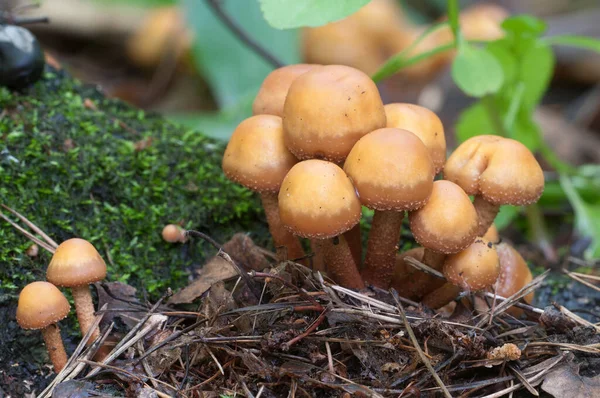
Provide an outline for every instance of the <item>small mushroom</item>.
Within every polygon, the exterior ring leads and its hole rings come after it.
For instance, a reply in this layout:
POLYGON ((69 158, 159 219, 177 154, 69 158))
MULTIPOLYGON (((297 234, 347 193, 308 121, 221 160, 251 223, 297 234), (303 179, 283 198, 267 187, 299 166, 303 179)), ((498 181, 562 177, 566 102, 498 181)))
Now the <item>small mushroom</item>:
POLYGON ((435 174, 439 174, 443 170, 446 159, 446 143, 444 129, 441 121, 437 115, 432 111, 424 107, 418 105, 405 103, 393 103, 385 105, 385 110, 387 121, 387 127, 396 128, 407 130, 418 136, 428 149, 435 168, 435 174))
POLYGON ((282 117, 284 104, 288 91, 293 81, 299 76, 319 65, 309 64, 295 64, 282 67, 274 70, 265 78, 253 103, 252 109, 253 115, 268 114, 282 117))
POLYGON ((279 206, 282 223, 294 234, 319 242, 323 252, 324 262, 327 270, 338 283, 349 288, 362 289, 364 284, 346 240, 342 234, 352 228, 360 221, 361 213, 361 206, 354 187, 348 177, 341 168, 333 163, 321 160, 313 159, 297 163, 288 173, 283 181, 279 195, 279 206))
POLYGON ((445 178, 457 184, 469 195, 475 195, 474 203, 479 219, 478 237, 484 235, 492 224, 501 206, 506 204, 522 206, 537 202, 544 189, 544 177, 541 167, 529 149, 518 141, 497 136, 489 135, 481 135, 469 139, 459 146, 448 159, 444 170, 445 178))
POLYGON ((361 138, 352 149, 345 162, 344 169, 352 181, 363 205, 375 210, 368 242, 363 275, 365 281, 381 288, 387 288, 394 272, 395 258, 400 238, 400 232, 404 211, 418 209, 424 205, 432 192, 434 173, 433 163, 426 147, 416 135, 406 130, 391 128, 384 128, 373 131, 361 138))
POLYGON ((185 230, 178 225, 174 224, 168 224, 163 228, 162 232, 162 236, 165 241, 171 243, 178 243, 176 242, 184 243, 187 239, 185 235, 185 230))
MULTIPOLYGON (((500 274, 495 285, 495 292, 502 297, 509 297, 517 292, 528 284, 533 280, 533 276, 526 262, 517 250, 506 242, 496 245, 496 250, 498 254, 500 265, 500 274)), ((524 312, 520 309, 514 306, 506 311, 517 318, 524 312)), ((534 296, 534 292, 531 292, 522 299, 529 304, 533 301, 534 296)))
POLYGON ((374 130, 385 127, 386 118, 383 104, 377 87, 368 75, 356 69, 340 65, 318 66, 296 78, 290 87, 284 105, 283 124, 285 143, 291 152, 301 160, 316 158, 328 160, 337 163, 342 163, 354 145, 361 137, 374 130))
POLYGON ((58 373, 63 369, 67 361, 67 357, 57 322, 67 317, 70 310, 70 306, 67 300, 57 287, 48 282, 39 281, 28 284, 21 292, 19 296, 16 317, 18 324, 24 329, 41 330, 44 341, 55 372, 58 373))
POLYGON ((500 272, 499 258, 494 245, 490 242, 482 238, 477 238, 468 248, 458 253, 450 255, 446 259, 443 269, 444 275, 448 281, 443 286, 430 293, 423 298, 422 303, 430 308, 437 309, 447 304, 456 298, 461 291, 478 291, 486 289, 492 286, 496 281, 500 272))
MULTIPOLYGON (((48 267, 46 275, 48 281, 57 286, 67 287, 71 289, 82 334, 86 334, 94 322, 94 317, 95 310, 88 284, 103 280, 106 276, 106 264, 94 246, 86 240, 78 238, 72 238, 61 243, 56 250, 48 267)), ((96 326, 88 341, 90 345, 99 335, 99 330, 96 326)))
MULTIPOLYGON (((466 193, 458 186, 450 181, 438 180, 433 183, 433 189, 428 201, 424 206, 417 210, 409 212, 410 227, 416 241, 425 248, 422 262, 436 270, 441 270, 447 255, 460 252, 468 247, 477 238, 476 233, 478 226, 478 218, 474 206, 466 193)), ((420 272, 403 285, 412 293, 408 296, 414 299, 419 298, 441 286, 439 279, 427 274, 420 272)), ((401 291, 401 286, 395 286, 396 290, 401 291)))
POLYGON ((287 173, 298 161, 286 147, 283 138, 282 121, 280 117, 272 115, 257 115, 249 118, 240 123, 233 133, 223 156, 222 167, 227 178, 250 189, 259 193, 272 237, 277 248, 284 248, 286 252, 281 255, 288 259, 296 259, 304 256, 304 251, 297 237, 284 228, 279 215, 278 198, 278 193, 283 180, 287 173))

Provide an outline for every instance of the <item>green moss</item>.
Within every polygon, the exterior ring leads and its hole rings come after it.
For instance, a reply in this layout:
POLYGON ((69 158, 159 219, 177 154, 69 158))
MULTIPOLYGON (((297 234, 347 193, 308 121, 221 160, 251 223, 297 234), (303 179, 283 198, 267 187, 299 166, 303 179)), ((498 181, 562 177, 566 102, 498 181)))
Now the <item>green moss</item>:
MULTIPOLYGON (((262 245, 267 235, 259 203, 252 193, 226 180, 220 167, 223 145, 197 132, 174 125, 157 115, 151 115, 116 100, 104 98, 96 89, 72 80, 62 72, 52 72, 28 92, 16 94, 0 88, 0 202, 8 205, 27 217, 59 242, 75 236, 90 240, 110 263, 108 279, 126 282, 157 295, 167 287, 178 288, 184 285, 193 266, 202 263, 211 250, 203 243, 176 245, 163 242, 160 233, 165 223, 182 222, 184 227, 202 230, 222 242, 238 231, 251 231, 262 245), (136 150, 136 143, 144 140, 150 145, 142 150, 136 150)), ((42 250, 35 261, 24 254, 30 242, 4 221, 0 219, 0 296, 13 300, 25 283, 43 278, 50 255, 42 250)))

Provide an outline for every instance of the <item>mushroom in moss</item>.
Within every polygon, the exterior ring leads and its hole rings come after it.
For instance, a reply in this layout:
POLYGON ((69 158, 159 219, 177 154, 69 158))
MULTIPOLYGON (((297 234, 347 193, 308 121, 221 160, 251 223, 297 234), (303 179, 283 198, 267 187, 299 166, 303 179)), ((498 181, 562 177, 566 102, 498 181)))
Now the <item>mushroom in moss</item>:
POLYGON ((444 285, 423 297, 422 303, 430 308, 437 309, 449 303, 457 297, 461 291, 478 291, 486 289, 492 286, 496 281, 500 272, 499 258, 494 245, 490 242, 482 238, 477 238, 468 248, 458 253, 450 255, 446 258, 443 269, 444 276, 446 277, 447 281, 444 285))
POLYGON ((298 77, 318 65, 310 64, 295 64, 282 67, 274 70, 265 78, 253 103, 252 109, 253 115, 268 114, 282 117, 284 104, 288 91, 293 81, 298 77))
POLYGON ((424 107, 418 105, 406 103, 392 103, 385 105, 385 110, 387 122, 387 127, 396 128, 407 130, 418 136, 428 149, 435 168, 435 174, 439 174, 443 170, 446 159, 446 143, 444 129, 441 121, 437 115, 432 111, 424 107))
POLYGON ((448 159, 444 171, 446 179, 457 184, 469 195, 475 195, 474 203, 479 219, 478 237, 484 235, 492 224, 501 206, 507 204, 520 206, 536 203, 544 190, 544 177, 541 167, 529 149, 518 141, 501 137, 489 135, 472 137, 460 145, 448 159))
POLYGON ((373 131, 361 138, 352 149, 343 167, 357 190, 361 203, 367 207, 375 210, 368 241, 363 278, 369 283, 381 288, 387 288, 394 272, 395 258, 400 238, 400 232, 404 212, 418 209, 424 205, 432 192, 434 173, 433 163, 426 147, 416 135, 406 130, 391 128, 384 128, 373 131))
POLYGON ((178 243, 176 242, 184 243, 187 239, 185 235, 185 230, 178 225, 174 224, 167 224, 163 229, 161 234, 163 238, 166 242, 173 243, 178 243))
POLYGON ((67 317, 70 310, 70 306, 67 300, 57 287, 47 282, 39 281, 28 284, 21 292, 19 296, 16 317, 18 324, 24 329, 41 330, 44 341, 50 358, 56 373, 59 373, 64 367, 67 361, 67 357, 57 322, 67 317))
POLYGON ((354 68, 338 65, 329 65, 314 68, 295 79, 290 87, 284 104, 283 123, 285 143, 291 152, 301 160, 316 158, 342 163, 354 145, 361 137, 374 130, 385 127, 386 118, 383 104, 377 87, 368 75, 354 68))
POLYGON ((298 238, 285 229, 279 216, 278 195, 282 181, 287 173, 298 161, 286 147, 283 138, 282 121, 280 117, 272 115, 257 115, 249 118, 240 123, 233 133, 228 144, 223 157, 222 167, 225 174, 229 179, 259 193, 273 240, 276 248, 281 248, 285 251, 281 255, 282 259, 296 259, 304 256, 304 251, 298 238))
MULTIPOLYGON (((48 267, 46 275, 48 281, 56 286, 67 287, 71 289, 82 334, 86 334, 93 324, 95 310, 88 284, 103 280, 106 276, 106 264, 94 246, 86 240, 78 238, 72 238, 61 243, 56 250, 48 267)), ((97 327, 92 333, 88 342, 89 345, 100 335, 97 327)))
POLYGON ((288 229, 295 234, 321 243, 323 254, 325 265, 328 271, 339 284, 351 288, 359 289, 363 288, 364 284, 346 240, 342 234, 352 228, 360 221, 361 213, 361 205, 351 181, 341 168, 333 163, 321 160, 313 159, 297 163, 286 175, 279 193, 279 204, 281 219, 288 229))
MULTIPOLYGON (((470 198, 460 187, 450 181, 438 180, 433 183, 433 189, 428 201, 424 206, 417 210, 409 212, 410 227, 416 241, 425 248, 422 262, 436 270, 441 270, 447 255, 460 252, 468 247, 477 238, 478 217, 470 198)), ((405 291, 407 297, 417 299, 443 285, 439 279, 431 275, 419 272, 409 280, 393 287, 400 292, 405 291)))

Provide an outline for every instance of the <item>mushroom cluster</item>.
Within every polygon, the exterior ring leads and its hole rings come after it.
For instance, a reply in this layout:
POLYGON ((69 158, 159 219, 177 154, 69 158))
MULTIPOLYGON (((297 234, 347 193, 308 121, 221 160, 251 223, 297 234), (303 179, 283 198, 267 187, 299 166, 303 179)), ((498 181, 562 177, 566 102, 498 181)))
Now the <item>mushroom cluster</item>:
POLYGON ((537 202, 544 188, 544 177, 540 166, 531 152, 518 141, 491 135, 478 136, 465 141, 446 160, 446 144, 443 125, 435 113, 419 105, 398 103, 384 105, 377 87, 365 73, 349 66, 300 64, 277 69, 266 78, 254 102, 253 115, 236 128, 224 153, 223 170, 228 178, 260 193, 273 240, 281 259, 302 259, 310 241, 312 270, 327 273, 335 282, 350 288, 361 289, 369 285, 385 289, 392 287, 405 297, 418 300, 433 308, 443 307, 464 292, 495 288, 507 293, 516 291, 531 280, 531 274, 507 244, 499 245, 493 222, 501 205, 525 205, 537 202), (403 218, 406 214, 416 241, 422 246, 403 253, 398 252, 403 218), (366 251, 363 257, 359 223, 363 206, 374 211, 366 251), (445 281, 417 270, 404 261, 410 256, 444 274, 445 281))
MULTIPOLYGON (((89 288, 89 284, 103 280, 106 275, 106 264, 93 245, 84 239, 72 238, 61 243, 56 249, 47 270, 46 277, 47 281, 37 281, 29 284, 20 292, 16 316, 18 324, 24 329, 41 330, 47 350, 55 371, 60 372, 68 361, 57 323, 66 317, 70 311, 70 306, 67 300, 57 287, 67 287, 71 290, 82 335, 86 334, 93 327, 95 310, 89 288)), ((95 341, 100 334, 97 327, 90 332, 89 344, 95 341)))

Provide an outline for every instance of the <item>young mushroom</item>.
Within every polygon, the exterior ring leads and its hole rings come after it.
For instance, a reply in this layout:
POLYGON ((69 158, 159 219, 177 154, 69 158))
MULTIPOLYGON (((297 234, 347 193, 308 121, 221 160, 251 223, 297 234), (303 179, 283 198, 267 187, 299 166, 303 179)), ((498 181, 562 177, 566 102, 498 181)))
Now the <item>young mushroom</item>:
POLYGON ((439 174, 443 170, 446 159, 446 143, 444 129, 441 121, 437 115, 432 111, 424 107, 418 105, 406 103, 393 103, 384 105, 387 122, 387 127, 396 128, 407 130, 418 136, 428 149, 435 168, 435 174, 439 174))
POLYGON ((458 147, 448 159, 444 171, 446 179, 457 184, 469 195, 475 195, 474 204, 478 214, 479 220, 478 236, 483 236, 492 224, 501 206, 506 204, 515 205, 528 205, 536 202, 542 194, 544 187, 544 177, 541 167, 531 152, 523 144, 514 140, 492 135, 483 135, 470 138, 458 147))
POLYGON ((295 79, 290 87, 284 104, 283 123, 285 142, 290 151, 301 160, 316 158, 328 160, 337 163, 343 162, 355 143, 363 136, 370 132, 386 126, 386 118, 383 104, 377 87, 368 75, 354 68, 338 65, 329 65, 314 68, 295 79))
POLYGON ((284 104, 288 91, 293 81, 299 76, 319 65, 309 64, 295 64, 282 67, 274 70, 265 78, 253 103, 252 109, 253 115, 268 114, 282 117, 284 104))
POLYGON ((321 243, 324 260, 328 272, 339 284, 349 288, 360 289, 364 287, 364 283, 360 275, 356 264, 346 241, 342 234, 352 228, 360 221, 361 213, 361 206, 354 187, 350 180, 341 168, 333 163, 321 160, 313 159, 297 163, 286 175, 279 193, 279 205, 281 220, 288 229, 295 234, 321 243))
POLYGON ((63 369, 67 361, 67 357, 57 322, 67 317, 70 310, 70 306, 67 300, 57 287, 48 282, 39 281, 28 284, 21 292, 19 296, 16 317, 18 324, 24 329, 41 330, 46 347, 55 372, 58 373, 63 369))
POLYGON ((477 238, 468 248, 458 253, 450 255, 446 258, 443 269, 444 276, 446 277, 447 281, 444 285, 430 293, 423 298, 422 303, 430 308, 437 309, 447 304, 453 300, 463 291, 478 291, 486 289, 493 285, 496 281, 499 275, 500 269, 498 255, 494 246, 492 243, 482 238, 477 238))
POLYGON ((185 235, 185 230, 178 225, 174 224, 167 224, 163 229, 161 233, 163 240, 170 243, 184 243, 187 239, 185 235))
MULTIPOLYGON (((458 186, 450 181, 438 180, 433 183, 433 189, 428 201, 423 207, 409 213, 410 228, 416 241, 425 248, 422 262, 436 270, 441 270, 447 255, 460 252, 468 247, 476 238, 478 223, 477 214, 471 201, 466 193, 458 186)), ((441 286, 438 278, 421 272, 413 277, 405 284, 409 298, 420 298, 425 294, 441 286)), ((402 286, 394 286, 399 292, 403 291, 402 286)))
POLYGON ((414 134, 406 130, 391 128, 384 128, 373 131, 361 138, 352 149, 345 162, 344 169, 355 186, 362 204, 375 211, 369 236, 363 276, 366 282, 381 288, 387 288, 394 272, 395 260, 404 211, 416 210, 425 204, 431 193, 433 185, 434 169, 428 150, 420 139, 414 134))
MULTIPOLYGON (((103 280, 106 276, 106 264, 94 246, 86 240, 78 238, 72 238, 61 243, 56 250, 47 269, 46 277, 49 282, 57 286, 72 288, 71 289, 82 334, 86 334, 93 324, 95 310, 88 284, 103 280)), ((89 340, 90 345, 100 334, 97 327, 92 333, 89 340)))
POLYGON ((304 251, 298 238, 285 229, 279 216, 278 195, 282 181, 287 173, 298 161, 286 147, 283 138, 282 121, 280 117, 272 115, 257 115, 249 118, 240 123, 233 133, 223 156, 222 167, 225 174, 229 179, 259 193, 273 240, 276 248, 283 248, 285 252, 281 254, 282 259, 296 259, 304 256, 304 251))
MULTIPOLYGON (((495 285, 495 292, 499 295, 506 298, 516 293, 532 281, 533 277, 531 272, 526 262, 517 250, 507 243, 502 243, 496 245, 496 250, 498 254, 500 265, 500 274, 495 285)), ((517 317, 521 315, 523 311, 515 306, 506 311, 512 315, 517 317)), ((531 292, 522 299, 529 304, 533 301, 534 296, 534 292, 531 292)))

